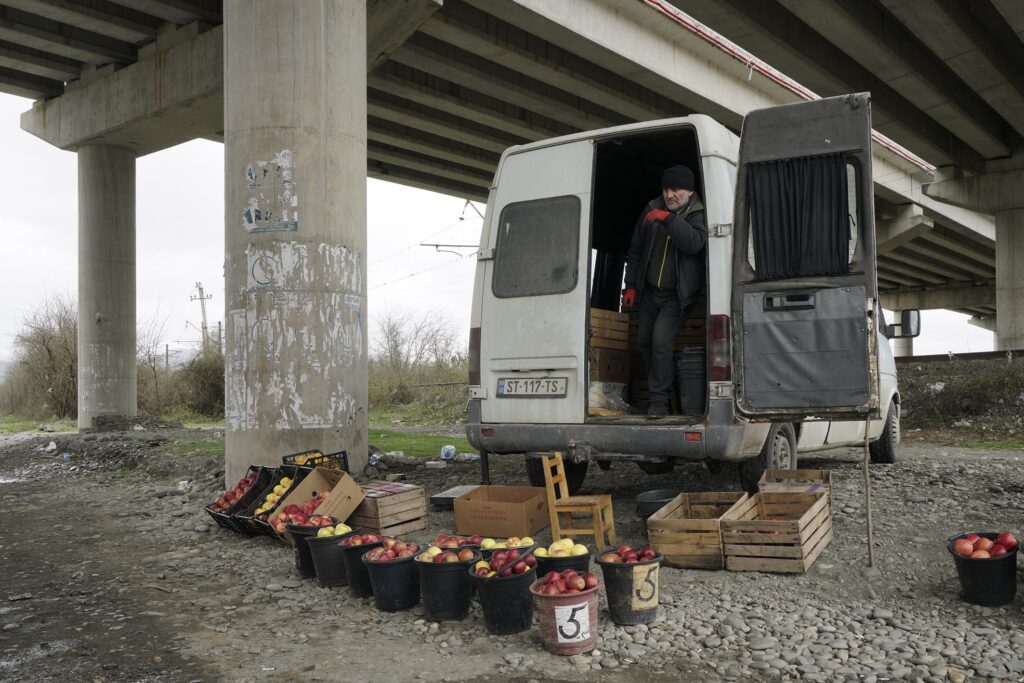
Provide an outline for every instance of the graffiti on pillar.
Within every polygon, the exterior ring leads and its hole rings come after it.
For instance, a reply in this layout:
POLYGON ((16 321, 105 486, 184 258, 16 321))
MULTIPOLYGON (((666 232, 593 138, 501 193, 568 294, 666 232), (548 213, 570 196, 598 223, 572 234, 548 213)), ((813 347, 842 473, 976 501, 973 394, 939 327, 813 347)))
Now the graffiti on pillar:
POLYGON ((246 205, 242 213, 242 226, 249 232, 254 233, 298 230, 298 198, 296 193, 294 175, 294 159, 291 151, 286 149, 276 154, 269 160, 256 160, 246 165, 245 176, 247 194, 246 205))

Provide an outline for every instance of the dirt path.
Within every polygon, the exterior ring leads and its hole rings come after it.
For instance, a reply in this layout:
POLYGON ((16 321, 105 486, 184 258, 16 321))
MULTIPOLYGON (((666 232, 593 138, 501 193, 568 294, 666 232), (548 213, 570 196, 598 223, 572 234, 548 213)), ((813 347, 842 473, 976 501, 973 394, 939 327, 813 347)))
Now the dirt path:
MULTIPOLYGON (((172 455, 163 445, 181 433, 163 432, 85 440, 79 435, 0 438, 0 508, 7 512, 0 528, 0 681, 153 681, 600 680, 833 680, 837 678, 943 680, 961 675, 1024 681, 1024 622, 1019 607, 979 608, 963 604, 943 541, 953 531, 966 528, 1019 530, 1024 520, 1024 454, 916 445, 905 448, 896 467, 874 469, 879 577, 865 577, 859 452, 839 451, 803 459, 803 466, 832 468, 837 483, 834 499, 835 539, 808 574, 800 576, 669 570, 663 571, 661 618, 650 628, 602 626, 598 654, 567 658, 546 654, 535 631, 502 638, 487 635, 477 606, 465 622, 431 625, 419 611, 386 615, 342 589, 322 589, 295 576, 288 547, 266 538, 249 539, 207 525, 200 508, 220 486, 221 471, 213 460, 172 455), (50 453, 37 450, 53 438, 58 448, 50 453)), ((637 543, 643 528, 632 512, 632 496, 645 489, 726 490, 737 487, 730 471, 714 477, 700 466, 679 466, 671 476, 648 477, 631 467, 590 471, 585 489, 613 492, 620 539, 637 543)), ((411 469, 403 475, 433 491, 477 480, 475 467, 466 463, 443 470, 411 469)), ((520 460, 497 459, 491 470, 496 483, 525 483, 520 460)), ((453 526, 450 512, 431 512, 432 527, 411 537, 419 542, 453 526)))

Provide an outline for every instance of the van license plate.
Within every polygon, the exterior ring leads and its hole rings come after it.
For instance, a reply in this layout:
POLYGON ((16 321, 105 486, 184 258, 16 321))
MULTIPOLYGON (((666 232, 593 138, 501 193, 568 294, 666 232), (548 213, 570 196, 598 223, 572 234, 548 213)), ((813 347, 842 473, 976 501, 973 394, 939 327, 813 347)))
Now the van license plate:
POLYGON ((518 398, 523 397, 552 398, 565 397, 567 393, 567 377, 550 377, 546 378, 498 378, 496 397, 518 398))

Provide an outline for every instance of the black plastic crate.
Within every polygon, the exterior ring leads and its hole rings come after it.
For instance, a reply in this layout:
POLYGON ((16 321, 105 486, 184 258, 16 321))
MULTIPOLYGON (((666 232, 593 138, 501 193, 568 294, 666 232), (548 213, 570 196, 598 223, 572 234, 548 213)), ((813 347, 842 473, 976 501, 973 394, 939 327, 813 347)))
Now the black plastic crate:
MULTIPOLYGON (((244 513, 237 514, 235 518, 239 524, 247 528, 253 535, 260 534, 278 538, 278 536, 273 530, 268 523, 257 518, 253 514, 259 505, 272 490, 280 483, 281 479, 287 476, 292 478, 292 485, 279 500, 279 504, 290 492, 313 469, 308 467, 300 467, 292 465, 283 465, 278 468, 270 469, 273 475, 267 486, 261 492, 251 503, 244 513)), ((269 517, 277 507, 276 506, 266 513, 269 517)))
POLYGON ((349 467, 347 451, 340 451, 335 453, 325 454, 319 451, 308 451, 303 453, 288 455, 282 458, 283 464, 290 465, 298 465, 310 467, 322 467, 348 473, 349 467))
POLYGON ((266 484, 271 480, 273 469, 251 464, 247 471, 246 476, 254 471, 258 472, 256 480, 246 493, 231 506, 221 511, 212 510, 212 503, 203 508, 219 525, 237 532, 252 535, 248 529, 236 521, 235 516, 249 508, 254 498, 266 488, 266 484))

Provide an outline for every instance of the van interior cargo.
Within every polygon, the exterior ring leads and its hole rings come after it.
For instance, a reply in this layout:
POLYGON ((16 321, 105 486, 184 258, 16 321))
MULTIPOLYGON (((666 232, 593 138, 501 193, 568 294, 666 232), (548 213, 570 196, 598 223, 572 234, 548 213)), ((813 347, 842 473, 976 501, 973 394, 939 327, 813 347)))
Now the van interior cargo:
MULTIPOLYGON (((646 374, 642 359, 636 348, 638 312, 618 314, 626 259, 635 224, 647 202, 659 195, 661 174, 667 168, 681 163, 694 171, 698 195, 705 197, 696 133, 691 127, 681 128, 606 139, 597 143, 591 233, 591 308, 588 352, 591 390, 588 396, 588 422, 646 421, 645 412, 648 404, 646 374), (623 384, 621 397, 606 401, 608 394, 618 391, 623 384)), ((707 382, 706 378, 707 280, 705 275, 705 291, 700 294, 676 341, 676 377, 668 421, 692 422, 706 414, 707 382)))

